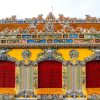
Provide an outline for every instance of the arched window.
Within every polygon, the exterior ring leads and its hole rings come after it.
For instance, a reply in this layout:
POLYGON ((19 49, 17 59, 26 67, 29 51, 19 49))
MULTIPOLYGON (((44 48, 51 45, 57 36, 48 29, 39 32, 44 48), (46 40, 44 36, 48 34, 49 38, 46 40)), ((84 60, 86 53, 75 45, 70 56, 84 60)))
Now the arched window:
POLYGON ((38 65, 38 88, 62 88, 62 63, 61 63, 57 61, 42 61, 44 62, 40 62, 38 65))
POLYGON ((15 63, 14 62, 6 61, 0 61, 0 88, 14 88, 15 86, 15 63))
POLYGON ((95 60, 93 61, 87 62, 86 67, 86 87, 89 88, 100 88, 100 60, 95 60))

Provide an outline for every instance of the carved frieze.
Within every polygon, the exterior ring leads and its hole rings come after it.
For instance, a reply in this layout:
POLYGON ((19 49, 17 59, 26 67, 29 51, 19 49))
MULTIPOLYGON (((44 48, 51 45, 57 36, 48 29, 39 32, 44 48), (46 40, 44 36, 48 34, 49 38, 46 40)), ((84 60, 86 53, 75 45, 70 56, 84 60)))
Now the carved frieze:
POLYGON ((38 62, 46 60, 54 60, 58 61, 63 62, 63 59, 61 54, 57 52, 56 53, 57 49, 54 49, 50 48, 48 49, 43 49, 43 52, 39 54, 38 54, 37 58, 38 56, 37 61, 38 62))

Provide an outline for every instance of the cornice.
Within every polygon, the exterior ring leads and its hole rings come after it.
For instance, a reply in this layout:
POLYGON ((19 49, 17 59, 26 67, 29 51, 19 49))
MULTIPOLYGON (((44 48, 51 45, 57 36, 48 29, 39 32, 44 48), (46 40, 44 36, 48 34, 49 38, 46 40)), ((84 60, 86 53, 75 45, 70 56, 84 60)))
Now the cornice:
POLYGON ((25 49, 30 48, 43 48, 52 47, 59 48, 57 47, 64 48, 70 48, 68 47, 73 48, 89 48, 93 49, 91 48, 97 49, 95 48, 99 49, 100 48, 100 44, 64 44, 58 43, 54 44, 50 43, 43 43, 45 44, 41 43, 34 44, 36 43, 32 44, 15 44, 9 45, 11 44, 6 44, 2 45, 4 44, 0 45, 1 50, 3 48, 13 49, 16 48, 27 48, 25 49))

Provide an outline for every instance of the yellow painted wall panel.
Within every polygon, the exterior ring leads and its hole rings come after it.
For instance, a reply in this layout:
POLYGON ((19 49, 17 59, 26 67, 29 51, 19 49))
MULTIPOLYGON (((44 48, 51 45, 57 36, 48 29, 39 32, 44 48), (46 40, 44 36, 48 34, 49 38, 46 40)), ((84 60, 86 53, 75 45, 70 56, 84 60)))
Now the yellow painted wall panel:
MULTIPOLYGON (((86 58, 92 55, 93 53, 94 55, 94 52, 88 49, 80 49, 82 48, 78 49, 74 48, 75 51, 76 49, 79 53, 79 57, 75 60, 81 60, 82 61, 86 58)), ((63 60, 72 60, 69 55, 70 51, 74 49, 69 49, 71 48, 67 49, 60 49, 57 51, 61 53, 63 58, 65 59, 63 60)))
MULTIPOLYGON (((14 49, 10 51, 8 53, 6 53, 12 57, 16 58, 18 60, 24 60, 22 56, 22 52, 26 49, 14 49)), ((37 59, 37 55, 41 52, 43 51, 40 49, 30 49, 29 50, 31 53, 30 61, 31 60, 35 61, 37 59)))

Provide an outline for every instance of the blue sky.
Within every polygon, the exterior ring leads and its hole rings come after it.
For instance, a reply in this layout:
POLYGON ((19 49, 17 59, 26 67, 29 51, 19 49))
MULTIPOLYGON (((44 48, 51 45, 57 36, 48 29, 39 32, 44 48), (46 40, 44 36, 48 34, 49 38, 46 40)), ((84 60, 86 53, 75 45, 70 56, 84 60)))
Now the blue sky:
POLYGON ((0 19, 12 16, 12 15, 16 15, 18 19, 19 18, 27 18, 25 17, 29 18, 35 16, 33 17, 37 17, 39 14, 43 14, 45 18, 48 14, 48 13, 52 11, 52 4, 53 6, 53 12, 56 17, 58 17, 59 14, 62 14, 67 17, 72 17, 85 18, 85 15, 89 15, 98 17, 99 19, 100 17, 100 0, 0 0, 0 19))

